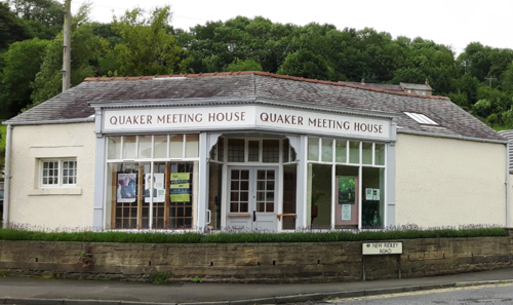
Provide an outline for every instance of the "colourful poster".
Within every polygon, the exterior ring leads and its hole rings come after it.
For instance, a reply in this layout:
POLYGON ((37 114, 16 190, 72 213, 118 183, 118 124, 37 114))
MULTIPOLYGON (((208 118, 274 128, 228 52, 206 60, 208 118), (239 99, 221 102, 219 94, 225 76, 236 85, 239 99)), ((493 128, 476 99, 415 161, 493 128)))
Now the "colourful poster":
POLYGON ((190 185, 191 187, 190 178, 190 173, 172 173, 171 175, 170 196, 171 202, 190 202, 190 185))
POLYGON ((118 173, 117 176, 117 203, 135 202, 137 195, 136 189, 137 181, 137 174, 133 173, 118 173))

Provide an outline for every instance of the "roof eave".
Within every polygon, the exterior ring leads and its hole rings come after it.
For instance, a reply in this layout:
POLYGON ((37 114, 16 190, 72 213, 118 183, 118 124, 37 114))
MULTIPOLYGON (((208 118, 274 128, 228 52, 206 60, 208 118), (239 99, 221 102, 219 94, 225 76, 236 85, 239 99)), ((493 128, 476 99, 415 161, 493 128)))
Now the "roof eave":
POLYGON ((84 118, 63 119, 55 120, 44 120, 36 121, 38 120, 28 121, 21 121, 16 122, 5 121, 1 123, 4 125, 20 126, 25 125, 34 125, 55 124, 61 124, 82 123, 88 123, 96 121, 94 116, 95 115, 84 118))
POLYGON ((149 100, 108 101, 97 101, 88 103, 91 107, 108 109, 123 108, 136 108, 159 107, 172 107, 195 106, 208 106, 225 105, 248 104, 256 104, 292 108, 299 109, 316 110, 354 115, 392 119, 400 116, 395 112, 374 111, 337 106, 338 105, 313 105, 302 101, 278 99, 273 99, 269 97, 262 97, 248 96, 250 97, 230 98, 217 98, 171 99, 149 100))

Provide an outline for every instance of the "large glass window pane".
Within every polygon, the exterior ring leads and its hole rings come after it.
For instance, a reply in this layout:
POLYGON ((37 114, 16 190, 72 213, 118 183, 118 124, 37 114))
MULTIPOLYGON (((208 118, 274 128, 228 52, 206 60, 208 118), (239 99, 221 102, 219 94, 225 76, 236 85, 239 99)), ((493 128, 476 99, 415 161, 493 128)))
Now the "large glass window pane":
POLYGON ((308 160, 315 161, 319 161, 319 138, 308 138, 308 160))
POLYGON ((297 164, 291 164, 289 165, 284 165, 283 168, 284 173, 283 176, 283 208, 282 229, 285 230, 294 230, 296 225, 296 204, 297 182, 297 164))
POLYGON ((170 135, 169 150, 169 157, 172 158, 183 158, 183 137, 185 137, 181 134, 176 134, 178 135, 170 135))
POLYGON ((340 229, 354 229, 358 228, 359 218, 359 178, 358 180, 359 172, 359 166, 353 166, 337 165, 336 169, 335 212, 335 228, 340 229))
POLYGON ((371 143, 364 143, 366 142, 362 143, 362 163, 365 164, 372 164, 372 152, 373 154, 372 148, 373 144, 371 143))
POLYGON ((349 159, 350 163, 357 164, 361 163, 360 162, 360 154, 359 152, 360 142, 350 141, 349 144, 349 159))
POLYGON ((376 143, 375 146, 375 165, 385 165, 385 144, 380 144, 376 143))
POLYGON ((210 221, 209 228, 212 229, 217 230, 221 229, 221 207, 222 185, 222 164, 215 164, 211 163, 209 173, 209 199, 208 208, 210 211, 210 221))
POLYGON ((152 154, 152 136, 139 136, 138 143, 139 147, 138 148, 138 158, 151 158, 152 154))
POLYGON ((332 162, 333 160, 333 140, 331 139, 323 138, 322 141, 322 161, 327 162, 332 162))
POLYGON ((384 222, 384 195, 384 168, 377 168, 363 167, 362 170, 362 225, 364 227, 371 228, 382 227, 384 222))
POLYGON ((154 157, 157 158, 167 158, 167 135, 158 135, 154 136, 154 157))
POLYGON ((289 141, 288 139, 284 139, 282 145, 282 162, 285 163, 289 162, 290 157, 289 150, 289 145, 290 147, 289 141))
POLYGON ((336 140, 336 162, 342 163, 346 163, 347 161, 347 149, 346 151, 347 141, 345 140, 336 140))
MULTIPOLYGON (((153 168, 154 172, 153 176, 154 182, 153 181, 152 191, 146 188, 144 194, 145 196, 145 201, 148 197, 149 194, 151 198, 152 196, 153 204, 153 215, 152 228, 160 229, 165 228, 165 224, 166 218, 165 212, 166 203, 168 195, 166 191, 167 187, 165 186, 169 184, 168 180, 168 175, 166 175, 166 168, 167 164, 164 162, 159 162, 154 164, 153 168)), ((146 183, 145 186, 148 186, 152 183, 146 183)))
POLYGON ((115 137, 108 137, 108 159, 121 159, 121 138, 122 137, 119 136, 115 137))
POLYGON ((224 148, 225 150, 224 143, 224 138, 220 137, 218 140, 217 147, 218 145, 218 161, 224 162, 224 148))
POLYGON ((194 200, 195 201, 197 174, 196 166, 198 162, 172 162, 170 165, 170 196, 168 226, 171 228, 191 228, 193 222, 192 209, 194 200))
POLYGON ((140 168, 138 163, 118 163, 116 164, 108 164, 107 184, 109 189, 107 200, 111 203, 112 209, 109 217, 106 219, 111 219, 111 228, 132 228, 134 229, 138 227, 139 207, 142 197, 137 196, 142 192, 142 176, 138 174, 140 168))
POLYGON ((135 159, 136 151, 136 136, 124 136, 123 139, 123 159, 135 159))
POLYGON ((189 134, 187 135, 186 136, 186 158, 197 158, 199 155, 199 135, 197 134, 189 134))
POLYGON ((265 163, 278 163, 279 161, 279 153, 280 149, 279 144, 279 140, 263 140, 263 150, 262 161, 265 163))
POLYGON ((307 208, 308 224, 311 228, 322 229, 331 229, 331 205, 332 171, 332 165, 318 164, 314 164, 310 163, 308 166, 308 186, 307 191, 308 197, 307 208))

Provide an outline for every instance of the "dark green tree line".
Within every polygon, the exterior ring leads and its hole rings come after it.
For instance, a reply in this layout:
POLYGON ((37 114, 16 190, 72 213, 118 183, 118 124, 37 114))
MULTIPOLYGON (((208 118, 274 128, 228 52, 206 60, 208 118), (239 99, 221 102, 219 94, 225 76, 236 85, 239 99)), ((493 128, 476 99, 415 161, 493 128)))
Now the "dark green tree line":
MULTIPOLYGON (((513 128, 513 49, 499 49, 473 42, 457 58, 449 47, 422 38, 394 37, 387 33, 368 28, 358 30, 350 28, 338 29, 334 25, 311 23, 304 26, 275 23, 263 17, 248 18, 239 16, 225 22, 213 21, 198 25, 186 30, 173 28, 171 24, 171 10, 167 5, 147 12, 135 9, 115 18, 109 24, 92 23, 87 19, 89 12, 87 2, 73 20, 72 43, 72 85, 76 85, 89 76, 130 76, 165 74, 258 70, 324 80, 358 82, 396 84, 401 82, 424 83, 427 79, 437 95, 448 95, 453 101, 485 122, 497 128, 513 128)), ((62 59, 62 4, 53 0, 11 0, 0 5, 0 117, 11 117, 29 105, 39 103, 60 92, 62 59)))

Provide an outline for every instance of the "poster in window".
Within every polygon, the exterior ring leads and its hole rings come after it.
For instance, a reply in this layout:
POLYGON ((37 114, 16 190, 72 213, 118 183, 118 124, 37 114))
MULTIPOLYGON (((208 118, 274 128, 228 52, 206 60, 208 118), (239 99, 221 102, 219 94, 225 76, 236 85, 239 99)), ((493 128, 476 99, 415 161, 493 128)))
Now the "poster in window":
POLYGON ((373 200, 373 189, 371 188, 366 188, 365 191, 365 200, 373 200))
POLYGON ((352 205, 350 204, 342 204, 341 215, 341 220, 344 221, 349 221, 351 220, 352 210, 352 205))
POLYGON ((145 179, 144 202, 150 202, 152 195, 153 197, 153 202, 165 202, 164 174, 163 173, 157 173, 153 174, 145 174, 145 179), (151 186, 153 182, 153 187, 151 186))
POLYGON ((373 200, 380 200, 380 189, 373 189, 373 200))
POLYGON ((170 187, 171 191, 171 202, 190 202, 190 173, 171 173, 171 183, 170 187))
POLYGON ((341 204, 355 204, 356 180, 354 177, 338 177, 338 203, 341 204))
POLYGON ((126 203, 135 202, 137 197, 137 174, 133 173, 117 173, 117 203, 126 203))

